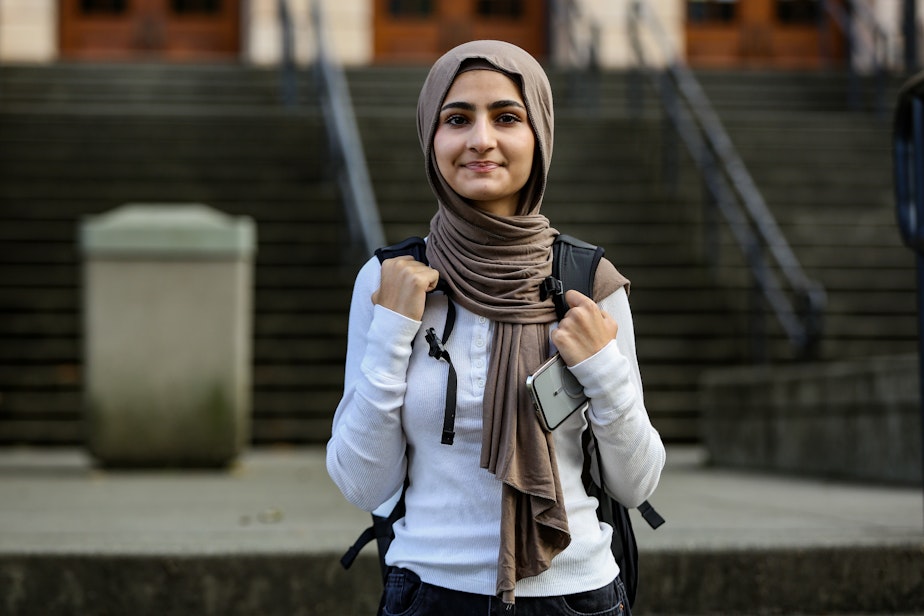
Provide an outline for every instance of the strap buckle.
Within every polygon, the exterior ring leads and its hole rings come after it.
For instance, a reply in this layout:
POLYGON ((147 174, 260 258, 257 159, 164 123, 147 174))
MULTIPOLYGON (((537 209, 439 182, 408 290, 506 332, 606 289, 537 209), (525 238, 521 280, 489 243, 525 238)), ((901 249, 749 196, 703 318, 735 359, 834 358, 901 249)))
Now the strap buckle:
POLYGON ((428 328, 425 334, 425 338, 429 346, 429 350, 428 355, 436 359, 442 359, 447 352, 441 339, 436 334, 434 328, 428 328))
POLYGON ((558 296, 563 295, 564 289, 562 281, 550 275, 549 277, 545 278, 540 287, 540 299, 543 301, 552 296, 558 296))

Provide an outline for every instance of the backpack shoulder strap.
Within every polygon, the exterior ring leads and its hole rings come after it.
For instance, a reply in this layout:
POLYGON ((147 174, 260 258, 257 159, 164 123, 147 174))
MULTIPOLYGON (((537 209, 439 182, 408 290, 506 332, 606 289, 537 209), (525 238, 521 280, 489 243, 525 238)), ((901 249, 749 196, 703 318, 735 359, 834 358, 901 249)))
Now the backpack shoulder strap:
POLYGON ((380 263, 387 259, 402 256, 412 256, 415 260, 428 265, 426 254, 426 243, 423 238, 416 236, 411 236, 400 242, 392 245, 379 248, 374 252, 380 263))
POLYGON ((383 516, 372 514, 372 525, 365 529, 355 542, 340 559, 341 564, 344 569, 349 569, 355 561, 363 547, 374 540, 377 542, 380 570, 384 585, 387 575, 387 566, 385 562, 385 556, 394 536, 393 524, 405 516, 405 493, 409 482, 406 478, 400 498, 389 515, 383 516))
MULTIPOLYGON (((452 331, 455 319, 455 308, 450 296, 450 289, 445 282, 441 281, 436 290, 443 292, 449 299, 447 309, 447 316, 442 338, 438 338, 433 328, 428 329, 425 337, 430 347, 428 354, 438 360, 445 360, 449 366, 442 443, 449 445, 453 444, 456 400, 457 376, 448 352, 443 344, 448 338, 452 331)), ((363 531, 356 541, 341 558, 341 564, 344 569, 349 569, 364 546, 375 540, 377 544, 379 562, 384 584, 387 572, 385 557, 394 535, 393 524, 405 515, 404 499, 408 481, 406 477, 399 501, 388 516, 372 515, 373 524, 363 531)), ((412 256, 416 261, 429 265, 426 255, 426 242, 422 237, 412 236, 395 244, 379 248, 374 253, 380 263, 388 259, 403 256, 412 256)))
MULTIPOLYGON (((611 549, 619 565, 620 575, 626 587, 630 605, 634 603, 638 585, 638 551, 628 509, 609 494, 603 480, 603 469, 600 448, 589 425, 582 435, 583 461, 582 478, 589 495, 595 496, 598 500, 597 514, 599 519, 613 527, 611 549), (595 462, 599 483, 592 478, 591 467, 595 462)), ((552 297, 559 320, 563 318, 568 309, 563 293, 572 288, 592 298, 596 271, 605 249, 564 234, 556 237, 553 246, 552 274, 543 284, 543 292, 552 297)), ((654 529, 663 524, 664 520, 646 500, 638 509, 646 523, 654 529)))
MULTIPOLYGON (((456 316, 456 309, 451 297, 452 293, 448 283, 441 278, 434 290, 441 292, 448 297, 447 314, 442 336, 438 336, 433 328, 428 328, 425 333, 425 338, 430 348, 429 355, 435 359, 445 361, 449 367, 444 424, 441 443, 452 445, 454 438, 454 425, 456 412, 457 376, 454 366, 445 345, 453 329, 456 316)), ((429 265, 426 255, 426 241, 418 236, 412 236, 395 244, 377 249, 375 254, 380 263, 387 259, 403 256, 410 256, 419 262, 429 265)))
POLYGON ((560 321, 569 308, 563 296, 567 290, 576 290, 593 299, 593 289, 596 271, 598 265, 605 252, 603 248, 583 241, 566 234, 560 234, 554 239, 553 248, 552 275, 543 283, 543 298, 551 296, 556 309, 557 316, 560 321))

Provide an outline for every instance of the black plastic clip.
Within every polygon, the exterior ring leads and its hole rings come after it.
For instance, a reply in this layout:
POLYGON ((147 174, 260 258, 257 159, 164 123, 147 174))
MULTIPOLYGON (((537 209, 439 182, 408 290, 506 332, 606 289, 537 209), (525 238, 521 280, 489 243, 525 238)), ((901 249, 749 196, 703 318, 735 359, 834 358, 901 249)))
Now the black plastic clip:
POLYGON ((550 276, 545 279, 540 287, 540 299, 544 301, 546 299, 552 296, 558 296, 563 295, 564 289, 562 281, 552 276, 550 276))
POLYGON ((441 339, 436 334, 434 328, 428 328, 425 334, 425 338, 429 346, 429 356, 430 356, 436 359, 442 359, 447 352, 441 339))
POLYGON ((446 403, 444 413, 444 422, 441 440, 442 444, 452 445, 454 440, 454 426, 456 411, 457 381, 457 375, 448 352, 445 348, 442 341, 436 334, 434 328, 427 328, 425 338, 429 345, 429 356, 439 360, 444 360, 448 365, 449 371, 447 383, 446 403))

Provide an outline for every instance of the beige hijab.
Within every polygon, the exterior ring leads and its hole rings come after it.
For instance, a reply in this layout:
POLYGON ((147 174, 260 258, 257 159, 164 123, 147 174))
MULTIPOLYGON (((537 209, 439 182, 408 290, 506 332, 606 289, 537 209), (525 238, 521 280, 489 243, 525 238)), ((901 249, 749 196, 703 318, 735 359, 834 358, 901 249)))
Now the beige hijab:
MULTIPOLYGON (((525 385, 526 377, 549 356, 549 325, 556 319, 552 300, 540 301, 539 286, 551 273, 551 246, 558 233, 539 212, 551 159, 553 136, 552 93, 546 74, 535 59, 519 47, 500 41, 475 41, 453 48, 434 64, 422 88, 417 109, 418 132, 430 184, 438 199, 438 210, 431 221, 427 250, 428 260, 453 291, 453 299, 472 312, 497 322, 484 401, 481 465, 503 481, 500 546, 498 560, 497 593, 511 602, 516 581, 548 570, 553 557, 568 546, 570 537, 552 435, 544 432, 536 418, 525 385), (463 70, 492 69, 509 76, 520 88, 537 144, 532 173, 521 193, 517 216, 501 217, 478 210, 451 189, 437 169, 432 146, 441 105, 455 77, 463 70)), ((604 259, 598 269, 593 295, 598 300, 629 283, 604 259)))

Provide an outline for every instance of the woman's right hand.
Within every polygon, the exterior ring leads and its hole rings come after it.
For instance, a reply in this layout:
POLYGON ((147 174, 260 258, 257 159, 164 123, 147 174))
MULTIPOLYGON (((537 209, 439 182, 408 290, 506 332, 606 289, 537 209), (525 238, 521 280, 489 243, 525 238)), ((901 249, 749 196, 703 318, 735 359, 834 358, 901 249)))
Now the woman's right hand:
POLYGON ((407 255, 384 260, 381 266, 381 280, 379 288, 372 296, 372 302, 417 321, 421 321, 424 310, 426 293, 435 289, 439 278, 439 272, 407 255))

